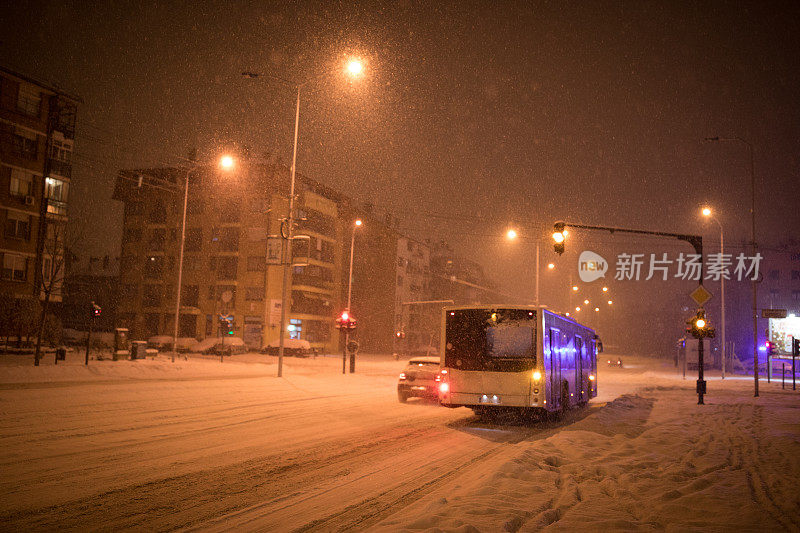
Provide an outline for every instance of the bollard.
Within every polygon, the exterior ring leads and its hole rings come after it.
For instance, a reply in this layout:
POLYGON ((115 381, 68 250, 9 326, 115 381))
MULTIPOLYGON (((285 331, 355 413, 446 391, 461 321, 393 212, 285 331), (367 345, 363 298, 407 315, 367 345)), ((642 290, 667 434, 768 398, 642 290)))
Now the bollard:
POLYGON ((785 368, 786 364, 784 363, 782 363, 782 389, 785 389, 785 368))

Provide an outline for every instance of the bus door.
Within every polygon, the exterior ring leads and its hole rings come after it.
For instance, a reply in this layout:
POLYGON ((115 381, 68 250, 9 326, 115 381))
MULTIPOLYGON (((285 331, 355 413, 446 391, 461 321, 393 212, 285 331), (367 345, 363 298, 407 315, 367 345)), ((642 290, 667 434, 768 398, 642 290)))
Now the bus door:
POLYGON ((580 336, 576 335, 574 341, 574 347, 576 355, 576 394, 579 402, 584 401, 584 393, 586 384, 586 380, 584 374, 585 370, 584 365, 584 351, 583 340, 580 336))
POLYGON ((550 350, 551 355, 550 360, 550 367, 548 371, 550 378, 550 402, 554 409, 560 407, 561 388, 561 360, 560 331, 555 328, 549 328, 550 350))

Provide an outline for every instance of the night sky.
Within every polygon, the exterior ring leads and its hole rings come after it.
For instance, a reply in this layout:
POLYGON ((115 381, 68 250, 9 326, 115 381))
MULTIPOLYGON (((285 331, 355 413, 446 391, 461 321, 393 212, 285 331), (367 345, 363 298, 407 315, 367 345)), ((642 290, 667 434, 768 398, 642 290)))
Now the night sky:
POLYGON ((90 229, 84 255, 118 254, 120 206, 109 198, 117 168, 174 163, 195 148, 208 157, 229 146, 248 147, 252 152, 290 162, 294 106, 293 89, 264 78, 242 79, 244 69, 302 82, 338 65, 352 53, 366 59, 366 77, 352 83, 337 74, 308 85, 302 99, 298 171, 352 196, 394 212, 410 235, 447 240, 482 263, 506 290, 532 292, 531 241, 521 241, 514 250, 500 239, 509 222, 526 235, 546 235, 554 220, 717 235, 717 230, 699 221, 698 206, 706 202, 716 207, 730 243, 749 239, 750 165, 746 146, 736 143, 702 143, 705 136, 742 137, 755 147, 758 241, 777 243, 799 235, 798 186, 800 4, 756 2, 457 2, 434 6, 413 2, 17 2, 1 9, 0 50, 5 66, 58 85, 80 96, 71 217, 90 229))

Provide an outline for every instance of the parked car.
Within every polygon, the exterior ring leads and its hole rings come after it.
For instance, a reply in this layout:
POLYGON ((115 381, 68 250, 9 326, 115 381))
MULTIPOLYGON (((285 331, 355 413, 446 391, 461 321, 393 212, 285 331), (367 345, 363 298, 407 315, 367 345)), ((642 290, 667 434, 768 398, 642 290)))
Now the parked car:
POLYGON ((242 339, 237 337, 227 337, 223 340, 219 338, 212 337, 196 343, 191 347, 191 352, 212 355, 216 354, 233 355, 242 354, 247 352, 247 348, 242 339))
POLYGON ((437 356, 421 356, 410 359, 406 367, 400 375, 397 390, 398 397, 399 401, 405 403, 408 398, 415 397, 431 398, 432 399, 438 398, 438 382, 436 378, 439 374, 440 366, 440 358, 437 356))
MULTIPOLYGON (((299 339, 284 339, 284 355, 300 357, 307 357, 313 354, 310 344, 307 340, 299 339)), ((274 340, 261 350, 262 352, 271 355, 279 355, 279 340, 274 340)))

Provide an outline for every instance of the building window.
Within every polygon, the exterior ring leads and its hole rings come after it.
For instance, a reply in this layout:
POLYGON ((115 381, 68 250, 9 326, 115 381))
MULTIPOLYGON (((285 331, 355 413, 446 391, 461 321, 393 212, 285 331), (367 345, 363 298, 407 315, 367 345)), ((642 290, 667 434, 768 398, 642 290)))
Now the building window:
POLYGON ((252 214, 266 214, 269 208, 269 200, 265 198, 254 197, 249 199, 248 204, 248 211, 252 214))
POLYGON ((147 336, 150 337, 158 335, 160 332, 160 314, 156 313, 146 313, 144 316, 144 324, 147 336))
POLYGON ((124 243, 137 243, 141 240, 142 230, 139 228, 126 228, 124 232, 123 239, 124 243))
POLYGON ((41 103, 41 93, 37 87, 29 84, 21 83, 19 88, 16 107, 18 111, 29 116, 38 117, 40 116, 41 103))
POLYGON ((38 137, 36 133, 17 127, 11 137, 11 147, 14 154, 20 157, 30 159, 35 159, 38 152, 38 137))
POLYGON ((200 270, 201 266, 201 258, 197 256, 184 256, 184 271, 196 271, 200 270))
POLYGON ((30 240, 30 216, 13 211, 7 211, 7 216, 5 228, 5 236, 8 238, 24 240, 30 240))
POLYGON ((166 234, 166 230, 162 229, 155 229, 150 231, 150 236, 148 242, 148 246, 147 250, 155 252, 162 252, 165 250, 166 234))
POLYGON ((45 180, 45 196, 48 200, 47 211, 52 214, 61 215, 66 215, 67 200, 69 184, 62 180, 56 179, 48 176, 45 180))
POLYGON ((143 202, 134 200, 129 202, 125 203, 126 216, 137 216, 143 214, 143 202))
POLYGON ((33 186, 33 174, 16 168, 12 168, 11 171, 9 192, 13 196, 18 196, 22 197, 31 195, 33 186))
POLYGON ((800 270, 793 270, 791 274, 791 278, 793 281, 798 280, 800 280, 800 270))
POLYGON ((202 228, 189 228, 186 233, 185 246, 185 250, 189 252, 197 252, 201 251, 202 247, 202 228))
POLYGON ((23 256, 15 254, 7 254, 3 254, 3 262, 2 279, 11 281, 24 282, 27 278, 27 259, 23 256))
POLYGON ((198 307, 199 299, 199 286, 195 285, 185 285, 182 289, 182 305, 192 307, 198 307))
POLYGON ((71 163, 72 147, 72 142, 53 139, 51 142, 50 153, 50 158, 61 163, 71 163))
POLYGON ((225 227, 223 228, 214 228, 212 236, 212 242, 214 242, 218 251, 233 252, 238 251, 239 247, 239 228, 233 227, 225 227))
POLYGON ((245 301, 263 301, 265 296, 265 291, 264 287, 246 287, 245 292, 245 301))
POLYGON ((158 200, 153 203, 153 204, 148 215, 147 221, 150 223, 166 223, 166 209, 162 201, 158 200))
POLYGON ((240 210, 239 201, 231 199, 220 201, 219 220, 224 223, 236 223, 240 221, 240 210))
POLYGON ((164 256, 150 256, 146 258, 145 271, 145 277, 149 279, 160 279, 163 275, 165 267, 165 260, 164 256))
POLYGON ((159 307, 161 304, 162 289, 160 285, 144 285, 143 295, 142 300, 142 305, 146 307, 159 307))
POLYGON ((262 271, 266 270, 266 258, 262 256, 251 256, 247 258, 247 271, 262 271))
POLYGON ((217 280, 229 280, 236 279, 237 275, 238 263, 237 257, 222 256, 216 258, 216 264, 217 280))

